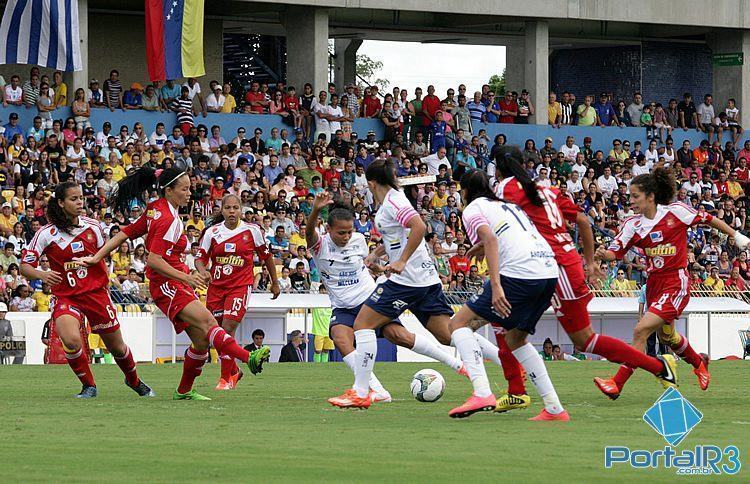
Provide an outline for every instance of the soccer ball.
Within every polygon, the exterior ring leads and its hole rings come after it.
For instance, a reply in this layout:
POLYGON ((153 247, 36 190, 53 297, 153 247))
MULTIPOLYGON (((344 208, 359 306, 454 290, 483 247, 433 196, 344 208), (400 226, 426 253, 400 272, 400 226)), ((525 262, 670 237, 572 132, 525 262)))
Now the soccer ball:
POLYGON ((418 401, 425 402, 434 402, 440 399, 444 393, 445 385, 445 381, 441 374, 435 370, 431 369, 424 369, 417 372, 413 377, 411 384, 411 390, 412 394, 418 401))

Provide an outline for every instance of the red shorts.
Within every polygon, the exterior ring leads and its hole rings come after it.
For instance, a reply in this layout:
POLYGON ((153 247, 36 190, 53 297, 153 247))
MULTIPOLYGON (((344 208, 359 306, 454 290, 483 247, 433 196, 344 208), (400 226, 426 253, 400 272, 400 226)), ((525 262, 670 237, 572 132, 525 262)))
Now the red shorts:
POLYGON ((690 285, 688 273, 684 268, 676 272, 660 276, 653 275, 649 277, 646 286, 646 299, 647 311, 660 317, 667 323, 672 323, 675 319, 679 318, 689 301, 690 297, 690 285))
POLYGON ((224 318, 234 321, 242 321, 246 313, 252 289, 251 286, 228 288, 216 288, 210 285, 209 286, 206 303, 207 308, 220 323, 224 318))
POLYGON ((178 314, 191 302, 199 300, 193 289, 189 285, 170 279, 160 279, 152 279, 149 283, 149 290, 155 304, 168 318, 172 323, 177 334, 181 333, 189 325, 178 318, 178 314))
POLYGON ((558 266, 559 270, 558 281, 555 294, 552 300, 552 306, 561 325, 568 334, 577 332, 590 326, 590 319, 587 307, 593 297, 587 284, 584 271, 581 264, 558 266))
POLYGON ((98 334, 114 332, 120 328, 115 307, 112 303, 107 288, 96 290, 69 296, 52 296, 51 305, 52 319, 56 320, 63 315, 69 315, 80 321, 85 317, 89 324, 92 333, 98 334))

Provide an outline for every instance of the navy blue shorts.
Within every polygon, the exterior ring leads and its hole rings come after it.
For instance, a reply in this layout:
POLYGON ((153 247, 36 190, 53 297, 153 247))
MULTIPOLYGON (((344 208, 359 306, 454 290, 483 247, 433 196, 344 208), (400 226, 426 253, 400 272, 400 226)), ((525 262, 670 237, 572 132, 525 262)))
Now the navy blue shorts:
POLYGON ((485 282, 484 286, 466 302, 468 308, 490 323, 499 325, 508 330, 517 329, 534 335, 537 323, 550 304, 557 284, 557 278, 550 279, 528 280, 501 276, 501 284, 506 298, 511 306, 511 314, 505 319, 497 313, 492 305, 492 291, 490 281, 485 282))
MULTIPOLYGON (((353 328, 357 316, 364 303, 354 308, 333 308, 330 323, 330 328, 337 325, 344 325, 348 327, 353 328)), ((377 337, 382 337, 382 329, 386 326, 383 326, 376 331, 377 337)), ((398 318, 394 318, 391 324, 394 324, 403 325, 398 318)))
POLYGON ((378 313, 395 319, 405 311, 410 310, 422 324, 426 326, 431 316, 444 315, 452 316, 453 312, 444 295, 441 284, 424 287, 411 287, 392 282, 388 280, 378 286, 364 303, 366 305, 378 313))

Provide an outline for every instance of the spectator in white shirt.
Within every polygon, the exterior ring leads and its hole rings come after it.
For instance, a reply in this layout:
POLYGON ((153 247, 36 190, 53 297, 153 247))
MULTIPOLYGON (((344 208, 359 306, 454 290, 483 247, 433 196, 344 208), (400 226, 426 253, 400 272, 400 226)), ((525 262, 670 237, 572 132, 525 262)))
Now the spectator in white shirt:
POLYGON ((696 128, 697 131, 701 131, 708 134, 708 142, 712 144, 712 141, 715 129, 713 122, 715 116, 715 112, 712 103, 712 97, 709 93, 704 96, 704 102, 697 106, 696 111, 698 118, 699 124, 696 128))
POLYGON ((600 190, 606 198, 611 197, 612 193, 617 190, 617 180, 612 176, 610 167, 605 167, 604 174, 600 176, 597 180, 597 184, 600 190))
POLYGON ((702 188, 701 184, 698 180, 697 172, 692 172, 690 175, 690 179, 682 184, 682 188, 688 192, 688 196, 695 195, 700 197, 702 192, 702 188))
POLYGON ((583 153, 579 153, 576 155, 575 162, 571 168, 573 172, 577 172, 580 178, 584 177, 588 169, 584 162, 585 157, 583 153))
POLYGON ((639 154, 636 160, 636 164, 633 165, 632 170, 632 174, 634 177, 643 174, 647 174, 651 172, 653 165, 650 161, 647 161, 644 154, 639 154))
POLYGON ((580 152, 580 148, 574 144, 574 140, 573 136, 567 136, 565 144, 560 147, 559 152, 563 153, 565 160, 571 163, 575 161, 577 156, 580 152))
POLYGON ((206 100, 206 106, 208 112, 216 113, 220 112, 225 102, 225 97, 222 93, 222 87, 217 84, 214 90, 214 92, 209 95, 206 100))
POLYGON ((572 171, 570 175, 570 179, 567 180, 566 185, 568 192, 574 195, 584 190, 581 182, 579 172, 577 171, 572 171))
POLYGON ((17 75, 12 75, 10 80, 10 84, 6 85, 4 90, 5 94, 3 102, 3 106, 13 105, 16 106, 21 106, 23 103, 23 91, 20 85, 20 77, 17 75))
POLYGON ((439 147, 437 152, 421 158, 420 161, 428 166, 428 174, 433 175, 439 175, 439 167, 444 164, 448 166, 450 171, 451 162, 446 158, 447 152, 445 147, 439 147))
POLYGON ((545 166, 539 170, 539 175, 537 179, 535 180, 537 184, 538 185, 543 187, 548 188, 551 186, 551 181, 548 176, 548 170, 545 166))
POLYGON ((165 127, 164 123, 160 122, 156 125, 155 131, 150 135, 149 139, 149 143, 151 147, 159 150, 163 150, 164 143, 167 139, 167 136, 165 132, 165 127))

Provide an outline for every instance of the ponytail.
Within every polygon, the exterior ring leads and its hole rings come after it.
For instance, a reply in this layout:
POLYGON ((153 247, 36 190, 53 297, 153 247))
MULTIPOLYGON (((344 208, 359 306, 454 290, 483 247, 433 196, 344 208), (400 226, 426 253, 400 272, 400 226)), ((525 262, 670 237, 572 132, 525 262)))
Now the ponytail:
POLYGON ((164 196, 164 190, 168 187, 173 185, 186 172, 176 167, 159 170, 155 170, 145 165, 121 180, 109 202, 112 207, 124 213, 129 210, 130 204, 133 200, 138 200, 146 204, 148 199, 148 192, 154 188, 158 188, 160 196, 164 196))
POLYGON ((500 172, 503 178, 513 176, 523 188, 525 194, 532 204, 539 206, 543 206, 543 201, 539 194, 537 185, 530 177, 523 166, 523 156, 521 152, 517 147, 505 145, 498 147, 495 155, 496 171, 500 172))
POLYGON ((651 173, 639 175, 632 179, 631 185, 637 186, 644 194, 649 195, 653 194, 655 204, 664 205, 670 204, 675 197, 676 191, 676 182, 673 173, 664 167, 660 167, 653 170, 651 173))
POLYGON ((71 234, 73 229, 80 226, 73 225, 68 216, 60 205, 58 201, 64 201, 68 190, 79 187, 78 183, 71 181, 67 181, 57 185, 46 207, 46 214, 47 220, 59 230, 64 233, 71 234))

